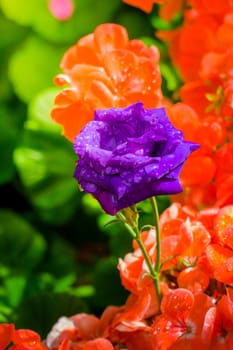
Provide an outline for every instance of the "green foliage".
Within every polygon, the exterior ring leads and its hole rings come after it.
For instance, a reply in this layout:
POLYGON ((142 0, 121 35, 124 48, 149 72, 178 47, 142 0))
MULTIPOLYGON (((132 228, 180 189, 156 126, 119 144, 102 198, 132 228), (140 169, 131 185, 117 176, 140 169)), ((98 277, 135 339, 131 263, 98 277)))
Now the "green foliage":
POLYGON ((25 220, 20 216, 13 212, 9 210, 0 210, 0 249, 1 263, 8 267, 12 269, 26 270, 33 269, 38 263, 41 259, 44 253, 46 248, 46 244, 45 240, 42 235, 38 232, 25 220))
POLYGON ((7 109, 4 105, 0 105, 0 116, 1 114, 0 123, 0 130, 3 130, 0 134, 1 156, 1 162, 0 181, 0 185, 6 182, 11 181, 14 175, 14 171, 13 154, 14 148, 17 143, 17 138, 18 134, 17 129, 9 117, 7 109))
POLYGON ((109 305, 122 305, 125 301, 128 293, 121 285, 119 274, 116 268, 117 264, 117 259, 113 258, 104 259, 99 261, 95 268, 93 276, 93 284, 96 292, 91 301, 94 305, 96 307, 100 308, 104 308, 109 305))
POLYGON ((65 292, 61 293, 47 292, 48 293, 43 293, 25 301, 25 302, 21 304, 17 311, 17 315, 13 319, 14 322, 17 328, 25 328, 32 329, 40 334, 43 339, 46 336, 58 319, 63 316, 69 317, 77 313, 88 312, 87 306, 83 300, 74 295, 65 292))
POLYGON ((27 0, 1 0, 1 7, 3 12, 7 18, 16 22, 21 25, 32 25, 34 17, 35 17, 38 12, 38 10, 40 6, 41 0, 36 0, 28 2, 27 0))
POLYGON ((72 148, 72 144, 61 136, 60 128, 51 121, 49 117, 49 106, 51 105, 54 94, 54 90, 49 90, 44 93, 33 100, 29 106, 29 117, 25 125, 25 129, 17 146, 14 151, 14 162, 29 200, 38 212, 42 220, 54 223, 59 224, 67 220, 73 214, 77 207, 78 203, 77 185, 72 176, 74 170, 76 158, 72 148))
POLYGON ((52 87, 41 91, 41 92, 32 99, 28 105, 28 117, 25 124, 26 128, 33 130, 39 130, 50 133, 61 134, 61 127, 51 119, 50 114, 51 109, 54 105, 54 100, 57 93, 59 89, 54 87, 52 87))
POLYGON ((15 53, 11 56, 9 64, 9 76, 16 93, 23 101, 27 102, 42 90, 53 85, 53 78, 58 73, 59 65, 64 49, 50 44, 47 42, 36 36, 30 36, 15 53))

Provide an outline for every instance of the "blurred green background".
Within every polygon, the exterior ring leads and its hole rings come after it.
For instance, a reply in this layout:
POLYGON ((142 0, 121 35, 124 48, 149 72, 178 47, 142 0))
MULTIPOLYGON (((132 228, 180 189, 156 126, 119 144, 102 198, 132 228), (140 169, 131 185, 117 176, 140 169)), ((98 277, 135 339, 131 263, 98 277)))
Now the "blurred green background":
MULTIPOLYGON (((53 83, 54 76, 60 72, 59 63, 65 51, 81 37, 92 32, 98 24, 109 22, 119 23, 127 28, 130 39, 140 38, 149 44, 153 43, 159 47, 161 54, 161 69, 163 77, 163 93, 170 98, 180 82, 170 63, 166 45, 155 39, 154 33, 156 28, 163 27, 164 23, 159 20, 157 7, 150 16, 117 0, 74 0, 75 10, 70 20, 60 22, 48 11, 48 0, 0 0, 0 127, 0 322, 14 322, 17 328, 29 328, 39 332, 43 338, 60 315, 68 316, 80 312, 90 312, 99 315, 108 304, 122 305, 128 295, 121 285, 116 266, 119 258, 131 250, 131 238, 120 224, 105 225, 113 218, 103 213, 97 202, 88 195, 78 191, 76 182, 73 178, 76 157, 71 143, 61 136, 61 128, 50 120, 50 111, 53 105, 53 100, 58 90, 53 83)), ((142 224, 151 223, 149 203, 141 204, 142 214, 142 224)), ((161 212, 168 204, 168 198, 162 198, 159 202, 161 212)))

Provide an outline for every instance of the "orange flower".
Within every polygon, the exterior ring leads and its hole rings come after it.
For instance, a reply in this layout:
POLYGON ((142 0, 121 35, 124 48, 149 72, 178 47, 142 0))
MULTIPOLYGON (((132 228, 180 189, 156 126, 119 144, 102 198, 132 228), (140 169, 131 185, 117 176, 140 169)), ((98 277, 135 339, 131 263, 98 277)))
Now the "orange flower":
POLYGON ((11 342, 14 330, 14 325, 12 324, 0 324, 0 349, 5 349, 10 343, 11 342))
POLYGON ((213 277, 217 280, 221 282, 233 285, 233 273, 232 275, 233 267, 233 205, 228 205, 219 210, 214 222, 213 239, 213 243, 209 245, 206 249, 206 253, 207 261, 211 270, 213 277))
POLYGON ((48 350, 46 346, 42 344, 42 342, 40 336, 35 332, 31 330, 25 329, 18 329, 20 330, 15 330, 15 331, 12 337, 12 340, 14 344, 12 348, 12 350, 48 350))
POLYGON ((27 329, 20 329, 16 330, 14 324, 0 324, 0 349, 3 350, 7 348, 9 349, 16 350, 48 350, 48 348, 44 345, 42 343, 40 336, 35 332, 31 330, 27 329))
POLYGON ((227 290, 227 294, 223 296, 217 304, 217 311, 216 320, 214 328, 214 332, 212 341, 211 346, 211 350, 232 350, 233 348, 233 299, 232 290, 228 288, 227 290))
POLYGON ((204 292, 207 288, 209 284, 209 277, 207 273, 200 268, 202 267, 198 265, 196 266, 187 268, 180 272, 178 276, 177 281, 179 288, 185 288, 193 292, 194 293, 200 292, 204 292))
POLYGON ((101 349, 106 350, 113 350, 112 342, 106 338, 109 336, 108 330, 113 320, 120 309, 120 307, 107 307, 100 319, 93 315, 83 313, 77 314, 71 317, 61 317, 53 327, 47 336, 45 343, 48 346, 50 350, 68 350, 72 349, 81 350, 97 350, 101 349))
MULTIPOLYGON (((178 285, 183 286, 193 291, 205 291, 209 282, 209 272, 207 269, 203 270, 200 264, 205 254, 206 249, 211 242, 212 237, 210 231, 213 230, 213 218, 211 226, 207 228, 205 225, 206 218, 202 222, 199 214, 190 208, 184 207, 177 203, 174 203, 162 213, 160 217, 161 243, 161 284, 162 294, 166 294, 169 288, 174 288, 177 279, 178 285)), ((134 252, 126 255, 124 259, 119 260, 118 268, 123 286, 136 296, 138 301, 147 294, 151 297, 151 301, 145 315, 154 315, 158 310, 158 305, 156 296, 154 290, 153 282, 149 276, 149 272, 141 252, 137 245, 138 244, 134 244, 134 252)), ((154 263, 156 252, 155 231, 152 229, 147 232, 142 232, 141 237, 152 263, 154 263)))
POLYGON ((214 15, 221 15, 221 16, 226 13, 231 11, 232 9, 232 1, 230 0, 221 0, 223 1, 215 0, 192 0, 194 7, 198 9, 197 10, 204 13, 208 13, 214 15))
POLYGON ((197 78, 203 56, 215 47, 216 43, 216 35, 219 25, 215 18, 205 14, 201 15, 194 10, 189 10, 184 13, 184 22, 182 26, 167 35, 166 31, 157 32, 156 35, 160 38, 170 41, 170 53, 173 64, 178 67, 181 76, 184 81, 191 81, 197 78))
POLYGON ((144 299, 136 300, 133 295, 129 297, 125 305, 121 307, 113 306, 109 306, 105 309, 100 318, 93 315, 83 313, 75 315, 71 317, 61 317, 49 333, 45 341, 46 344, 50 350, 114 350, 113 344, 119 344, 127 346, 127 349, 141 350, 140 345, 148 344, 148 350, 152 350, 150 346, 150 340, 147 335, 150 330, 150 328, 143 319, 149 302, 148 296, 145 294, 144 299), (139 335, 139 344, 132 349, 132 344, 134 344, 136 335, 139 335))
POLYGON ((159 52, 155 46, 147 48, 143 42, 139 40, 129 40, 127 32, 125 28, 116 24, 107 23, 98 26, 93 33, 82 38, 72 47, 66 52, 61 62, 61 67, 64 73, 57 76, 55 81, 58 86, 67 85, 67 87, 58 94, 55 100, 55 106, 51 113, 52 118, 57 122, 63 126, 63 132, 65 137, 72 141, 84 125, 93 118, 95 109, 103 109, 113 107, 124 107, 134 102, 142 101, 146 108, 159 106, 162 99, 161 88, 161 77, 158 64, 159 56, 159 52))
POLYGON ((218 176, 218 178, 216 180, 216 205, 220 207, 222 207, 224 205, 229 205, 233 203, 233 174, 228 171, 229 172, 225 172, 218 176))
POLYGON ((182 288, 178 288, 163 297, 161 305, 162 314, 156 318, 152 326, 152 343, 157 350, 179 350, 184 349, 189 350, 197 348, 200 350, 205 350, 209 348, 210 340, 211 342, 216 313, 216 309, 212 305, 211 299, 206 295, 202 293, 193 294, 192 292, 182 288))
POLYGON ((157 3, 162 3, 166 0, 124 0, 122 1, 130 5, 138 8, 143 11, 147 13, 150 13, 152 10, 154 4, 157 3))
MULTIPOLYGON (((200 85, 194 82, 186 83, 181 91, 182 96, 186 103, 178 103, 172 106, 167 107, 168 114, 171 121, 175 126, 184 132, 185 138, 200 144, 200 148, 194 152, 187 160, 182 170, 180 178, 184 190, 182 194, 171 197, 172 201, 181 201, 182 203, 191 204, 196 207, 203 205, 208 205, 213 206, 216 202, 219 207, 230 203, 233 195, 232 186, 233 177, 232 176, 233 167, 230 160, 232 158, 231 143, 226 143, 232 136, 231 127, 232 123, 229 117, 224 118, 224 114, 216 115, 214 110, 205 114, 205 109, 210 105, 210 101, 203 96, 212 95, 204 85, 200 81, 200 85), (224 154, 228 153, 228 157, 224 161, 224 154), (229 146, 229 152, 225 151, 229 146), (223 156, 223 161, 220 160, 223 156)), ((227 107, 225 97, 223 101, 222 109, 228 109, 229 114, 225 114, 231 116, 233 112, 233 105, 230 101, 233 98, 231 93, 229 93, 230 100, 227 107)), ((219 102, 222 97, 218 96, 219 102)), ((218 100, 215 101, 218 105, 218 100)), ((226 68, 227 71, 231 69, 226 68)))
MULTIPOLYGON (((222 48, 223 50, 233 46, 233 20, 232 3, 228 14, 225 15, 224 18, 222 25, 219 28, 217 32, 217 40, 219 48, 222 48)), ((232 0, 228 0, 230 1, 232 0)))
POLYGON ((223 142, 225 135, 225 131, 220 120, 212 116, 201 119, 193 108, 187 104, 182 103, 178 103, 170 107, 167 107, 169 118, 175 127, 183 131, 186 139, 194 141, 202 146, 190 156, 183 168, 180 176, 182 185, 184 188, 183 194, 176 196, 171 196, 172 200, 176 201, 177 199, 182 200, 182 197, 185 203, 188 199, 193 205, 203 204, 203 196, 201 196, 197 203, 194 197, 195 193, 195 186, 197 186, 200 191, 200 186, 209 185, 212 180, 213 180, 216 173, 216 165, 215 154, 216 146, 223 142), (187 191, 191 186, 191 194, 187 191), (186 198, 186 192, 187 194, 187 199, 186 198))

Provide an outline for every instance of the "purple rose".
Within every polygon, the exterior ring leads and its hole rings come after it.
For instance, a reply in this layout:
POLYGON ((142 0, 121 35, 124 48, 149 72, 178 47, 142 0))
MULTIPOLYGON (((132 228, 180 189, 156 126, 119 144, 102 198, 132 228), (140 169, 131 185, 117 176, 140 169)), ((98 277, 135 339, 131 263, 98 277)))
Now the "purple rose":
POLYGON ((145 109, 142 103, 138 102, 125 108, 113 108, 105 110, 99 110, 95 112, 94 120, 88 123, 82 130, 75 140, 74 149, 79 158, 74 175, 78 182, 86 192, 91 193, 99 202, 105 211, 112 215, 122 209, 135 204, 154 195, 174 194, 182 191, 179 175, 185 160, 191 152, 197 149, 199 145, 184 140, 182 132, 174 127, 169 121, 164 108, 145 109))

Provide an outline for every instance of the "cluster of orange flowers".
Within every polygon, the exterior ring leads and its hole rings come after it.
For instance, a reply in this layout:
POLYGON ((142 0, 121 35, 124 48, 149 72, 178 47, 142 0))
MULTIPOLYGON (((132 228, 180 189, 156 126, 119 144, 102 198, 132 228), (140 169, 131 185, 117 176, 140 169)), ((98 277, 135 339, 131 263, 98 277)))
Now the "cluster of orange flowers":
MULTIPOLYGON (((141 251, 136 242, 133 242, 133 252, 126 255, 124 259, 119 260, 118 267, 123 285, 130 293, 125 305, 120 307, 112 306, 107 307, 100 318, 83 313, 69 317, 61 317, 53 327, 42 345, 39 336, 35 332, 27 330, 15 330, 13 325, 0 325, 0 346, 3 350, 12 340, 13 344, 11 350, 72 350, 112 350, 116 349, 135 350, 166 350, 195 349, 196 345, 201 350, 231 350, 233 345, 233 293, 232 289, 233 279, 233 204, 219 209, 211 208, 198 211, 174 202, 160 217, 161 237, 161 287, 163 296, 159 311, 159 305, 152 280, 151 280, 141 251)), ((142 232, 142 239, 151 260, 155 259, 156 253, 155 230, 142 232)))
MULTIPOLYGON (((40 345, 52 350, 179 350, 183 349, 216 350, 233 350, 233 139, 232 135, 233 117, 233 0, 179 0, 156 1, 124 0, 146 12, 151 12, 154 3, 160 3, 161 18, 169 19, 179 10, 183 10, 183 22, 180 27, 168 32, 163 31, 155 33, 160 39, 169 42, 170 53, 173 64, 178 68, 184 83, 179 92, 180 102, 173 104, 163 96, 161 88, 161 75, 159 67, 159 51, 155 46, 147 47, 141 40, 130 40, 124 27, 111 23, 99 25, 93 33, 82 38, 64 54, 61 64, 62 74, 56 77, 57 86, 67 86, 57 95, 51 117, 63 127, 63 135, 72 141, 86 123, 93 118, 94 110, 115 107, 124 107, 134 102, 142 101, 146 107, 165 106, 170 119, 175 126, 183 131, 186 139, 198 143, 202 146, 190 156, 183 169, 181 176, 184 192, 171 198, 174 203, 160 215, 161 241, 161 259, 160 284, 162 300, 160 305, 142 253, 137 243, 133 241, 133 251, 120 260, 118 266, 122 284, 131 293, 123 307, 108 306, 100 318, 92 315, 79 314, 69 318, 63 317, 55 324, 43 344, 29 347, 40 350, 40 345)), ((141 233, 141 238, 152 263, 156 258, 156 240, 154 228, 141 233)), ((13 339, 6 336, 0 342, 0 348, 5 348, 13 339)), ((30 350, 28 346, 21 347, 13 345, 14 349, 30 350)))
POLYGON ((200 149, 191 155, 186 164, 182 174, 183 183, 185 187, 183 195, 179 199, 198 207, 202 205, 211 205, 222 206, 233 202, 233 151, 232 129, 233 121, 233 4, 231 0, 216 1, 200 0, 191 0, 192 8, 184 10, 184 19, 182 25, 177 29, 171 32, 161 32, 157 35, 170 42, 170 52, 173 64, 178 67, 184 83, 180 91, 180 96, 182 103, 172 107, 171 117, 174 124, 185 132, 186 137, 201 144, 200 149))

